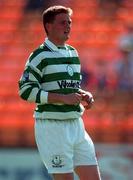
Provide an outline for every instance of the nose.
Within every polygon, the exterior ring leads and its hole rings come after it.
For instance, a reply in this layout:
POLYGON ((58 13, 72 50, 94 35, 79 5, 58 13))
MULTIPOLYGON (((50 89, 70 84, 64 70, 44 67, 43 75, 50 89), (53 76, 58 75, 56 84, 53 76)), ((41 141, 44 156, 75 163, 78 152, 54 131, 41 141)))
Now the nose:
POLYGON ((65 28, 69 28, 70 26, 68 22, 65 23, 65 28))
POLYGON ((71 21, 67 20, 69 21, 66 21, 66 27, 71 27, 71 21))

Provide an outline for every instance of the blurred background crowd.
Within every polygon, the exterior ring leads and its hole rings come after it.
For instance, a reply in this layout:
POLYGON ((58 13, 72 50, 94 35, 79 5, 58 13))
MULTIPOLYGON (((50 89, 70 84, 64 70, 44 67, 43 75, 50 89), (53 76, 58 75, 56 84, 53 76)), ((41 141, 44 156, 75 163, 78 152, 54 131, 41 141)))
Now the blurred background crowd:
POLYGON ((82 66, 82 86, 93 93, 95 99, 95 103, 92 109, 86 112, 84 116, 85 125, 94 142, 125 143, 133 143, 133 59, 133 1, 131 0, 75 0, 17 0, 0 0, 0 32, 1 36, 0 47, 0 147, 35 147, 33 125, 34 127, 34 121, 32 116, 34 107, 36 105, 25 102, 18 97, 18 81, 20 77, 26 61, 30 53, 44 41, 45 35, 42 24, 42 19, 41 15, 44 9, 50 6, 59 4, 71 7, 74 12, 72 19, 73 20, 71 37, 68 43, 75 47, 78 50, 82 66))

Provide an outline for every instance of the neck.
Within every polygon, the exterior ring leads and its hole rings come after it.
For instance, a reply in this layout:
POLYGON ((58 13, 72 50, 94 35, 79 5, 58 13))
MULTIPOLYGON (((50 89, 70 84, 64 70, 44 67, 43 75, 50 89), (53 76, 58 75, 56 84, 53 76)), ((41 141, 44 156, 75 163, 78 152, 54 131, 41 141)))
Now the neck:
POLYGON ((62 42, 58 40, 50 38, 49 36, 48 38, 51 42, 57 46, 64 46, 65 44, 65 42, 62 42))

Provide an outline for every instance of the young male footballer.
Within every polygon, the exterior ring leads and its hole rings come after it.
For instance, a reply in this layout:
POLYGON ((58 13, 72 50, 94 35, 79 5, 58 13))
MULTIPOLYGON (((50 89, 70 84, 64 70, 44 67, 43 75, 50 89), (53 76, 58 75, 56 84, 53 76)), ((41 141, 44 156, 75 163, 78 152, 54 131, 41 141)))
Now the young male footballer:
POLYGON ((81 79, 80 68, 80 63, 77 51, 71 46, 65 43, 69 37, 72 22, 71 17, 72 13, 72 9, 61 6, 52 6, 43 12, 43 24, 47 37, 44 43, 31 53, 27 62, 22 76, 19 82, 19 93, 21 98, 27 101, 34 102, 37 104, 34 115, 35 119, 35 137, 38 149, 43 162, 45 165, 49 173, 53 176, 54 180, 74 180, 74 170, 78 175, 81 180, 100 180, 99 170, 93 143, 91 139, 85 130, 82 118, 81 117, 84 110, 90 108, 93 102, 93 97, 90 92, 86 92, 80 88, 81 79), (81 104, 86 103, 85 107, 81 104))

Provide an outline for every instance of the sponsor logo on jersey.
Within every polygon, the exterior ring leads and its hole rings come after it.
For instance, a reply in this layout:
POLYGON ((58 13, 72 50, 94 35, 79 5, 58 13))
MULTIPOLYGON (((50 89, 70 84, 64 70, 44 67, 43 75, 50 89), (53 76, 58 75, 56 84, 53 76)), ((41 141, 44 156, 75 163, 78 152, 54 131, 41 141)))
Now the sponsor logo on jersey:
POLYGON ((79 81, 75 81, 71 80, 72 81, 63 80, 61 81, 57 81, 58 84, 61 89, 66 88, 80 88, 80 82, 79 81))

